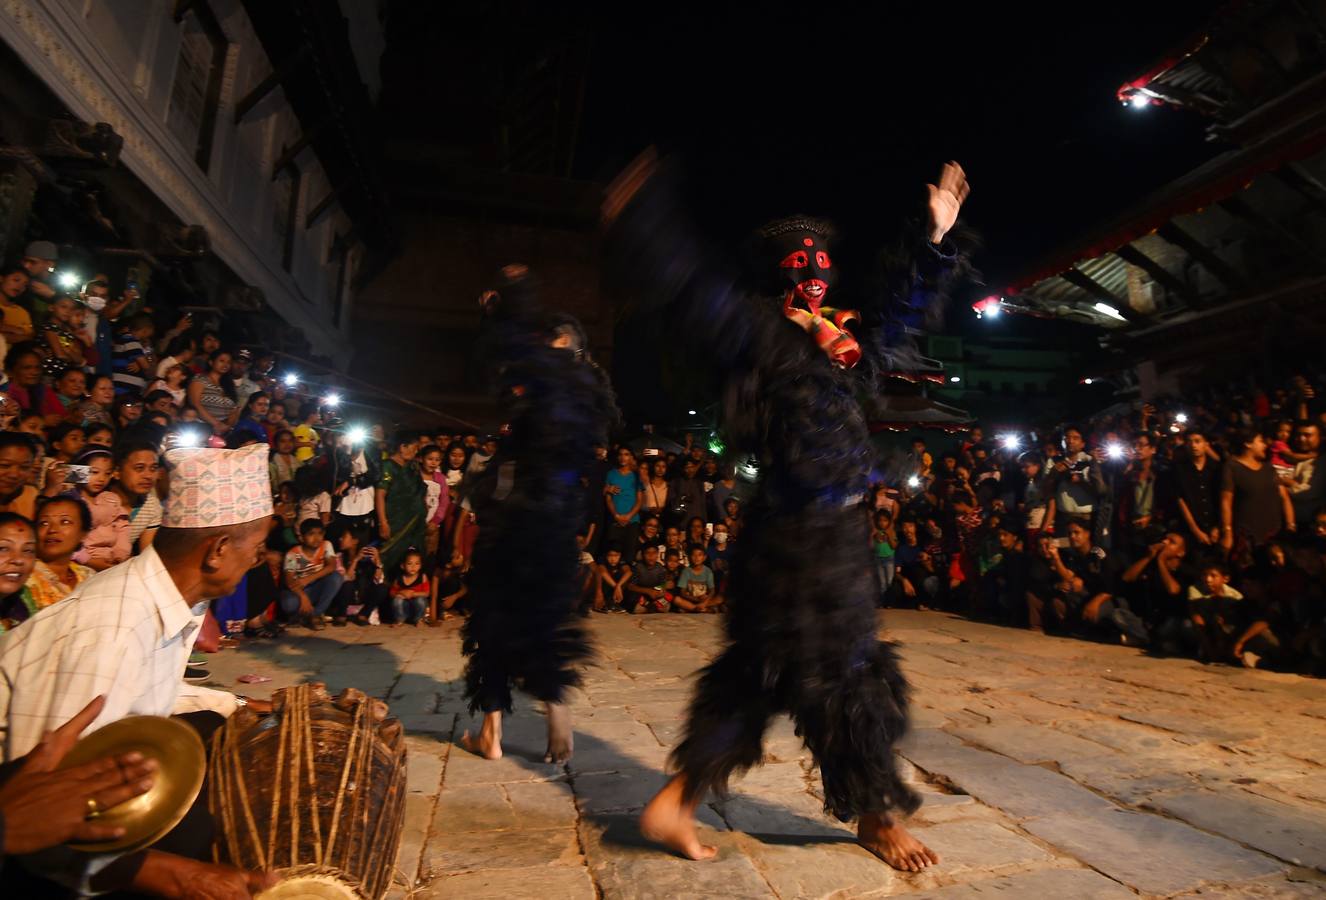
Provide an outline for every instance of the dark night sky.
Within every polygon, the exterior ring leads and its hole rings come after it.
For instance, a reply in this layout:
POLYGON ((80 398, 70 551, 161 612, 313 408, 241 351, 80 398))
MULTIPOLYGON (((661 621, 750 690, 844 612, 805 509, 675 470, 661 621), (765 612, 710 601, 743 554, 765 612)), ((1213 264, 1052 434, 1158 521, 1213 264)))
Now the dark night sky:
MULTIPOLYGON (((468 40, 526 42, 563 30, 589 32, 592 56, 574 175, 603 182, 649 143, 681 156, 686 164, 697 221, 719 242, 734 242, 767 218, 799 210, 835 219, 846 238, 838 259, 849 279, 852 261, 890 236, 903 216, 919 211, 924 186, 947 158, 963 162, 974 189, 963 216, 985 242, 976 262, 993 291, 1046 253, 1216 152, 1197 116, 1170 108, 1126 109, 1115 98, 1115 90, 1197 31, 1218 3, 1172 0, 1143 9, 1112 4, 985 4, 970 12, 958 4, 787 5, 619 5, 527 4, 513 0, 470 8, 468 40)), ((386 110, 390 112, 392 67, 403 64, 403 41, 414 41, 404 95, 412 103, 429 77, 444 79, 436 56, 417 51, 426 34, 456 33, 443 4, 429 4, 439 18, 424 30, 416 17, 388 49, 386 110)), ((951 310, 949 329, 969 329, 974 319, 964 302, 951 310)), ((1022 319, 1002 327, 1042 333, 1047 324, 1022 319)), ((1049 323, 1049 329, 1069 329, 1090 340, 1083 328, 1049 323)))

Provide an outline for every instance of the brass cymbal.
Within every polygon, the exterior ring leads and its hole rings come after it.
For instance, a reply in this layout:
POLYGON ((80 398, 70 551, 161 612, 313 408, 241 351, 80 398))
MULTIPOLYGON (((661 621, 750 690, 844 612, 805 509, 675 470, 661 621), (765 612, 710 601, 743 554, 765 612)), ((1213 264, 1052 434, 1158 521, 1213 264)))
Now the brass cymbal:
POLYGON ((204 746, 196 731, 181 721, 167 717, 132 716, 111 723, 80 739, 61 763, 60 768, 66 769, 107 757, 136 751, 158 763, 153 787, 147 792, 100 813, 98 821, 126 828, 122 838, 101 842, 69 844, 75 849, 88 852, 130 852, 149 846, 170 831, 185 815, 199 794, 204 779, 206 764, 204 746))

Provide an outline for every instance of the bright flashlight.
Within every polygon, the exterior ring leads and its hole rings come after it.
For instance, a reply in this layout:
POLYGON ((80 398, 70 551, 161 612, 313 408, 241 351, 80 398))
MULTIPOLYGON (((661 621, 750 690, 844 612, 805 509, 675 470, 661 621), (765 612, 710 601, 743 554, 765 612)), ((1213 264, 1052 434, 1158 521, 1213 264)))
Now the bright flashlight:
POLYGON ((177 431, 173 439, 173 446, 177 448, 194 448, 201 447, 204 441, 201 429, 191 428, 177 431))
POLYGON ((1132 95, 1129 102, 1133 109, 1141 109, 1147 107, 1150 103, 1150 98, 1141 92, 1137 92, 1132 95))
POLYGON ((298 376, 293 373, 286 373, 283 379, 284 384, 288 387, 295 387, 298 383, 298 376))
POLYGON ((58 275, 57 280, 60 286, 66 289, 71 289, 76 288, 79 284, 81 279, 76 273, 70 272, 65 272, 58 275))
POLYGON ((693 409, 689 409, 687 413, 691 416, 695 416, 697 415, 697 411, 693 409))
POLYGON ((326 406, 333 407, 337 407, 342 400, 338 393, 333 392, 326 395, 323 401, 326 406))
POLYGON ((962 382, 961 376, 954 375, 949 377, 949 382, 954 384, 962 382))
POLYGON ((1106 446, 1106 454, 1110 459, 1117 460, 1124 458, 1125 454, 1125 448, 1120 444, 1116 443, 1112 443, 1106 446))
POLYGON ((1091 385, 1094 383, 1094 379, 1090 377, 1086 377, 1088 378, 1084 378, 1082 383, 1086 385, 1091 385))
POLYGON ((1007 450, 1017 450, 1021 445, 1021 437, 1015 434, 1003 435, 1001 439, 1002 446, 1007 450))
POLYGON ((1187 414, 1181 412, 1175 415, 1175 421, 1181 424, 1185 424, 1188 420, 1187 414))
POLYGON ((363 443, 368 438, 368 430, 362 426, 353 426, 346 431, 346 439, 350 444, 355 445, 363 443))
POLYGON ((921 484, 920 477, 913 475, 907 479, 907 487, 914 489, 919 488, 921 484))

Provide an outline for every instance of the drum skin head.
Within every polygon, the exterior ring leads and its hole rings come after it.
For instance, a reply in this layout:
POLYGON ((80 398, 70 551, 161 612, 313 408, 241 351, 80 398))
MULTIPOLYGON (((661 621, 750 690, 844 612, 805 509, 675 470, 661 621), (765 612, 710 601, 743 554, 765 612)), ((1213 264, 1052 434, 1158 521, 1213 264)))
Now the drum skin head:
MULTIPOLYGON (((254 900, 363 900, 363 895, 346 881, 329 874, 293 874, 282 878, 281 882, 258 895, 254 900)), ((299 870, 289 870, 293 873, 299 870)))

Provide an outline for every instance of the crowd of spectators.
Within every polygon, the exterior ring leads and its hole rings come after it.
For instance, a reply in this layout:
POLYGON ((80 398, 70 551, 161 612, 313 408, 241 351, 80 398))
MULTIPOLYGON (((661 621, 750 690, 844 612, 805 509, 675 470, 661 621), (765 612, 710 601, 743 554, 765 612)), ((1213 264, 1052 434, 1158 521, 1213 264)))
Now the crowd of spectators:
POLYGON ((1138 404, 1043 433, 973 427, 951 451, 931 454, 922 435, 875 487, 871 541, 878 559, 884 605, 943 609, 1012 626, 1123 643, 1157 654, 1190 656, 1205 662, 1326 674, 1326 461, 1319 462, 1326 417, 1310 379, 1296 375, 1280 385, 1138 404))

